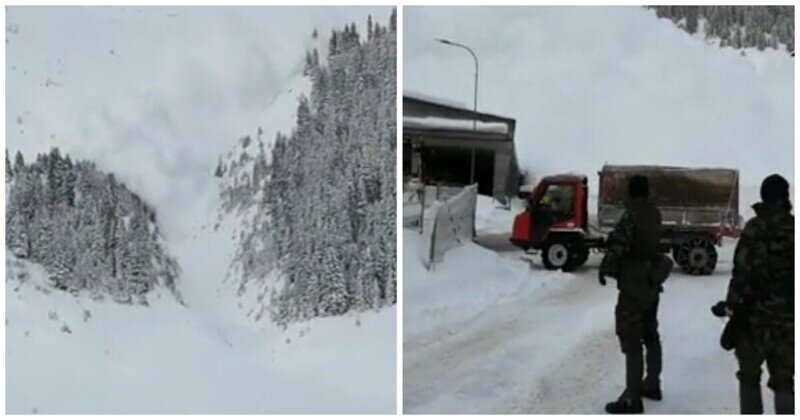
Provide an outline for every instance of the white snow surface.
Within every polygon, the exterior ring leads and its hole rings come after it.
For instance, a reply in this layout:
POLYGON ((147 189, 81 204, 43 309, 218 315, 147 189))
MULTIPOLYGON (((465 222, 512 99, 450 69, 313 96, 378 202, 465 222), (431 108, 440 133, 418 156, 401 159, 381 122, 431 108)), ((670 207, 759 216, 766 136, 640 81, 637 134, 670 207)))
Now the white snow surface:
MULTIPOLYGON (((183 413, 201 414, 308 413, 393 413, 395 392, 395 309, 317 320, 292 326, 285 331, 269 326, 263 327, 235 315, 233 300, 216 293, 217 305, 182 307, 165 291, 148 296, 150 307, 120 305, 112 302, 99 302, 46 289, 44 268, 34 264, 6 261, 14 276, 21 271, 29 272, 29 278, 21 284, 15 279, 7 283, 6 312, 6 413, 78 414, 183 413), (228 308, 230 317, 219 316, 228 308)), ((196 296, 187 296, 189 302, 197 302, 196 296)))
MULTIPOLYGON (((614 330, 614 308, 617 292, 613 279, 604 288, 596 281, 600 256, 592 255, 586 266, 572 273, 552 272, 544 270, 537 255, 533 267, 520 259, 520 252, 496 253, 473 243, 451 250, 433 271, 426 271, 419 256, 425 247, 420 235, 407 228, 404 232, 404 301, 403 408, 405 413, 568 413, 601 414, 606 402, 615 400, 624 387, 624 361, 614 330)), ((724 323, 710 314, 709 307, 724 296, 730 275, 733 241, 725 242, 715 274, 707 277, 692 277, 675 271, 665 286, 659 310, 660 329, 664 351, 664 370, 662 376, 663 402, 645 401, 645 412, 654 414, 715 413, 738 413, 738 398, 735 357, 718 346, 718 342, 724 323)), ((764 387, 765 408, 771 413, 771 393, 764 387)))
POLYGON ((515 217, 520 211, 524 209, 524 203, 518 200, 513 199, 510 207, 506 207, 491 197, 483 195, 478 195, 476 204, 475 227, 477 234, 505 232, 509 231, 515 217))
POLYGON ((395 308, 299 323, 283 331, 263 320, 256 324, 241 310, 240 302, 257 296, 236 296, 236 282, 225 280, 236 242, 235 229, 247 215, 218 216, 218 179, 212 176, 219 154, 232 149, 240 137, 248 134, 256 140, 258 127, 263 128, 262 139, 269 145, 278 130, 288 134, 294 123, 298 95, 310 87, 301 73, 305 48, 318 45, 324 54, 330 29, 354 21, 362 28, 368 14, 386 20, 391 8, 271 7, 207 8, 117 7, 90 8, 8 7, 7 22, 15 30, 7 32, 6 140, 10 151, 22 150, 28 162, 54 145, 74 158, 95 160, 101 170, 112 172, 154 206, 170 252, 183 269, 177 286, 187 305, 182 307, 164 290, 154 292, 149 307, 127 306, 49 291, 43 286, 46 276, 40 266, 19 262, 31 276, 23 285, 8 277, 6 300, 6 410, 16 413, 395 413, 395 308), (314 41, 309 35, 316 26, 321 37, 314 41), (92 316, 85 323, 82 311, 89 310, 92 316), (65 323, 71 332, 60 331, 65 323))
POLYGON ((782 50, 746 51, 745 56, 730 48, 720 48, 685 32, 667 19, 658 19, 653 11, 634 6, 626 7, 404 7, 404 89, 445 100, 472 103, 474 67, 468 52, 433 41, 438 37, 465 44, 474 50, 480 65, 478 110, 517 119, 515 142, 520 166, 536 177, 572 171, 588 175, 596 191, 596 172, 605 163, 740 168, 743 185, 758 185, 767 174, 779 173, 788 179, 794 179, 794 58, 782 50))

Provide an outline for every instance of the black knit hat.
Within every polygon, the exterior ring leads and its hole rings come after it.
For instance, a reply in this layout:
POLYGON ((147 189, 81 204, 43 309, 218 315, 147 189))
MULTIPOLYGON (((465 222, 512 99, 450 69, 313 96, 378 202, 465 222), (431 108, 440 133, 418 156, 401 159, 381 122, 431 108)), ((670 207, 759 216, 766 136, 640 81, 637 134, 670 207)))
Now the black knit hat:
POLYGON ((773 174, 764 179, 760 189, 760 193, 762 201, 767 202, 786 200, 789 200, 789 185, 787 180, 778 174, 773 174))
POLYGON ((649 182, 647 177, 642 175, 635 175, 630 178, 628 186, 628 192, 630 198, 649 198, 649 182))

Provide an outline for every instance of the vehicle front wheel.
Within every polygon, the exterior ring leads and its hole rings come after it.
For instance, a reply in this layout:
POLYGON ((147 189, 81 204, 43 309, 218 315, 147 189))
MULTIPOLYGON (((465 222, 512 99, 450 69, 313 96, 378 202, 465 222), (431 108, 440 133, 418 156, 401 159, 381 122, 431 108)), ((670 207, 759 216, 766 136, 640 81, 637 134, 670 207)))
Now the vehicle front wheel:
POLYGON ((558 240, 553 240, 546 243, 542 250, 542 261, 544 266, 549 270, 556 270, 561 269, 564 271, 570 271, 573 267, 575 257, 573 254, 574 252, 571 246, 567 242, 558 240))

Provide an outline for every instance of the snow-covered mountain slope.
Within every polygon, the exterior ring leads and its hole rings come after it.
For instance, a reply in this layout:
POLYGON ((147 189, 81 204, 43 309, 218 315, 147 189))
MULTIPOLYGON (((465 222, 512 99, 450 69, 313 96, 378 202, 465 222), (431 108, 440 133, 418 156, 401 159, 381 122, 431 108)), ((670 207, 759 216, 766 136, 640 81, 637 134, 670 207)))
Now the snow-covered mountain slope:
MULTIPOLYGON (((614 332, 614 308, 617 292, 613 279, 605 288, 598 285, 597 272, 600 256, 591 256, 586 266, 573 273, 550 272, 544 269, 535 257, 533 267, 520 260, 521 252, 513 251, 499 253, 471 244, 450 251, 433 271, 426 271, 420 259, 413 257, 424 251, 423 241, 415 231, 404 230, 404 349, 403 362, 404 412, 409 413, 603 413, 604 404, 618 397, 624 386, 624 359, 614 332)), ((710 306, 726 295, 734 242, 727 240, 720 252, 720 260, 714 275, 707 277, 694 277, 675 271, 665 286, 659 309, 660 330, 664 349, 664 369, 662 377, 663 402, 644 401, 647 414, 718 414, 739 412, 735 357, 718 345, 724 323, 709 312, 710 306)), ((771 393, 764 385, 765 402, 770 401, 771 393)), ((769 413, 772 405, 764 403, 769 413)))
POLYGON ((239 219, 233 235, 238 243, 228 278, 237 285, 243 309, 257 320, 268 314, 270 322, 283 324, 314 317, 335 316, 354 310, 370 310, 394 304, 396 300, 395 204, 394 173, 396 152, 396 36, 393 12, 387 24, 369 18, 361 30, 354 23, 334 31, 329 38, 329 56, 321 58, 316 47, 307 53, 303 73, 311 82, 311 89, 298 99, 293 124, 276 136, 259 128, 256 135, 241 138, 232 150, 220 157, 214 176, 220 179, 221 217, 229 215, 239 219))
POLYGON ((333 29, 355 20, 362 21, 368 15, 387 16, 390 7, 299 7, 106 7, 42 8, 9 6, 7 10, 6 78, 6 139, 10 149, 22 151, 26 156, 48 151, 55 145, 76 159, 94 160, 102 171, 115 173, 118 178, 160 211, 165 235, 170 238, 193 228, 183 222, 195 215, 209 215, 217 206, 217 186, 206 177, 216 166, 218 156, 231 148, 231 139, 254 133, 260 125, 272 141, 271 125, 288 121, 271 109, 276 107, 296 112, 296 95, 286 95, 287 90, 299 90, 305 82, 301 75, 305 50, 319 43, 311 37, 315 28, 320 39, 333 29))
POLYGON ((236 284, 225 283, 243 219, 235 216, 218 218, 219 200, 217 179, 213 174, 220 154, 230 149, 235 138, 246 135, 271 141, 277 131, 290 131, 295 121, 298 94, 308 87, 302 74, 304 50, 320 41, 311 40, 315 27, 319 35, 369 14, 387 16, 391 8, 34 8, 8 7, 6 139, 10 149, 32 154, 57 146, 74 158, 92 160, 102 171, 112 173, 156 209, 166 245, 182 268, 178 288, 186 306, 167 296, 148 295, 149 307, 138 308, 79 297, 41 287, 41 267, 20 262, 31 280, 17 287, 16 273, 7 278, 6 312, 7 410, 13 413, 296 413, 395 413, 395 309, 302 322, 281 330, 265 322, 253 323, 239 307, 236 284), (92 315, 84 322, 84 309, 92 315))
POLYGON ((538 177, 555 173, 574 171, 589 175, 596 191, 596 172, 604 163, 734 167, 741 170, 742 184, 758 185, 765 176, 777 172, 792 180, 794 172, 794 58, 780 50, 748 51, 744 57, 737 50, 710 45, 701 37, 688 34, 666 19, 658 19, 654 11, 635 6, 629 7, 511 7, 490 9, 474 7, 439 8, 413 7, 404 8, 404 89, 459 102, 472 103, 473 85, 473 62, 467 52, 437 43, 434 38, 445 38, 468 45, 475 51, 480 64, 478 109, 517 119, 515 141, 520 165, 538 177))
POLYGON ((150 307, 118 305, 112 302, 100 302, 51 290, 45 283, 45 272, 41 266, 10 258, 7 262, 6 339, 6 411, 12 414, 41 413, 201 413, 385 413, 394 411, 394 376, 375 375, 387 366, 395 367, 394 347, 384 345, 387 331, 394 331, 394 310, 358 316, 319 320, 281 332, 256 330, 253 323, 220 326, 207 322, 192 309, 181 306, 165 294, 148 296, 150 307))
POLYGON ((794 6, 728 6, 712 5, 710 6, 646 6, 655 10, 660 18, 668 18, 681 28, 692 34, 698 34, 717 45, 740 49, 744 48, 761 49, 770 48, 782 50, 788 54, 794 52, 794 6))

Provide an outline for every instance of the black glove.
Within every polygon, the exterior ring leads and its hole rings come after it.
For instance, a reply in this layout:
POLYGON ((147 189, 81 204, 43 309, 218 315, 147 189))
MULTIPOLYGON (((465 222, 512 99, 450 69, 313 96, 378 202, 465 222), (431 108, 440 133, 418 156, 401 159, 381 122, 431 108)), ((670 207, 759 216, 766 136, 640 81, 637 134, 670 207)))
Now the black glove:
POLYGON ((601 286, 605 286, 606 285, 606 281, 604 272, 603 271, 599 271, 598 274, 599 282, 601 286))

